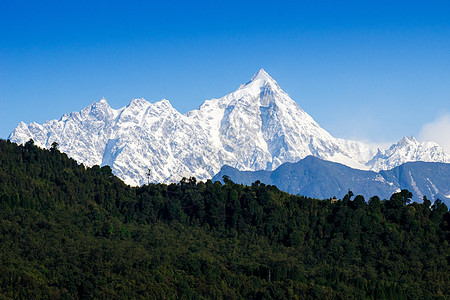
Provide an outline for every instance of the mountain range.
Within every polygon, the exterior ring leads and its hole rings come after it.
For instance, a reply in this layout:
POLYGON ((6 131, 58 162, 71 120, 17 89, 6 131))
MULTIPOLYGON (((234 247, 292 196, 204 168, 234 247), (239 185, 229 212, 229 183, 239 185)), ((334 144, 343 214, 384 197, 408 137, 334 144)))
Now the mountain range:
POLYGON ((223 176, 227 176, 234 182, 249 185, 257 181, 270 185, 275 185, 280 189, 289 193, 303 195, 320 199, 335 197, 342 198, 350 190, 356 195, 363 195, 367 200, 373 196, 378 196, 383 199, 389 199, 392 194, 406 188, 413 193, 413 200, 421 202, 424 196, 433 201, 438 198, 450 207, 450 164, 433 162, 408 162, 389 170, 383 170, 378 172, 354 169, 341 164, 323 160, 312 156, 309 156, 295 163, 284 163, 273 171, 241 171, 229 166, 223 166, 220 172, 213 177, 212 181, 223 181, 223 176))
POLYGON ((148 182, 177 182, 183 177, 194 176, 201 180, 212 178, 225 165, 244 171, 273 170, 287 162, 294 163, 310 155, 329 161, 341 163, 356 169, 377 171, 391 169, 409 161, 450 162, 450 158, 444 152, 440 146, 432 142, 419 142, 412 137, 405 138, 387 149, 380 149, 358 141, 335 138, 324 129, 278 86, 276 81, 261 69, 250 81, 224 97, 205 101, 200 107, 185 114, 179 113, 167 100, 151 103, 143 99, 134 99, 125 107, 113 110, 105 99, 96 102, 80 111, 64 115, 58 120, 51 120, 41 124, 20 122, 8 138, 20 144, 33 139, 38 146, 48 148, 56 141, 59 145, 59 149, 86 166, 99 165, 109 165, 115 174, 131 185, 140 185, 148 182))

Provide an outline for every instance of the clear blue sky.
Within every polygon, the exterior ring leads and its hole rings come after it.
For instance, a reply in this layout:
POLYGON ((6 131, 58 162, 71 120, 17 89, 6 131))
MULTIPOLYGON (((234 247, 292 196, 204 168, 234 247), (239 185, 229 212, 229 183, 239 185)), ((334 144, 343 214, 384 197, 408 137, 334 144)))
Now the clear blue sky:
POLYGON ((334 136, 377 142, 395 141, 404 136, 418 135, 423 125, 450 113, 450 1, 182 1, 96 1, 25 1, 0 1, 0 138, 6 138, 20 121, 42 123, 46 120, 59 118, 62 114, 80 110, 104 96, 113 108, 125 106, 134 98, 144 98, 152 103, 166 97, 181 113, 197 108, 204 100, 223 96, 249 80, 260 68, 264 68, 295 101, 334 136))

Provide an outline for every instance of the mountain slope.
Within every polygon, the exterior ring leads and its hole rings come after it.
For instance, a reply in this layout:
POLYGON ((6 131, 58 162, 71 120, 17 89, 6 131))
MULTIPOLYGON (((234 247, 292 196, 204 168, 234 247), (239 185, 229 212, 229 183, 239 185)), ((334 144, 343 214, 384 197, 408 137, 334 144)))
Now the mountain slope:
POLYGON ((322 160, 311 155, 296 163, 285 163, 273 171, 240 171, 234 168, 227 166, 222 167, 221 171, 213 177, 212 181, 222 181, 222 176, 228 176, 233 182, 249 185, 258 180, 263 183, 277 186, 281 190, 294 194, 306 195, 319 198, 342 197, 350 190, 356 195, 360 194, 368 198, 376 195, 382 198, 389 198, 393 193, 402 189, 409 189, 413 194, 413 199, 420 202, 425 195, 429 200, 438 198, 448 205, 450 204, 450 164, 423 162, 411 162, 403 164, 391 170, 377 172, 353 169, 345 165, 322 160))
POLYGON ((446 163, 418 162, 409 162, 387 171, 379 171, 380 175, 388 181, 397 183, 400 188, 405 188, 411 191, 416 197, 416 199, 422 199, 424 195, 429 199, 436 199, 438 198, 444 202, 450 207, 450 164, 446 163))
POLYGON ((59 120, 48 121, 41 125, 20 123, 8 139, 21 144, 32 138, 39 146, 49 148, 54 141, 58 142, 62 151, 85 165, 110 165, 114 173, 131 185, 143 184, 148 180, 162 182, 177 182, 183 177, 194 176, 202 180, 213 177, 224 164, 243 170, 273 170, 285 162, 295 162, 309 155, 313 155, 326 160, 342 163, 358 169, 388 169, 409 160, 450 161, 438 146, 422 147, 412 156, 408 156, 398 147, 384 152, 359 142, 335 138, 317 124, 296 102, 291 99, 262 68, 248 83, 224 97, 205 101, 199 108, 183 115, 174 109, 166 99, 152 104, 142 99, 135 99, 126 107, 115 110, 103 99, 99 102, 95 102, 81 111, 65 115, 59 120), (150 177, 146 176, 150 168, 150 177))

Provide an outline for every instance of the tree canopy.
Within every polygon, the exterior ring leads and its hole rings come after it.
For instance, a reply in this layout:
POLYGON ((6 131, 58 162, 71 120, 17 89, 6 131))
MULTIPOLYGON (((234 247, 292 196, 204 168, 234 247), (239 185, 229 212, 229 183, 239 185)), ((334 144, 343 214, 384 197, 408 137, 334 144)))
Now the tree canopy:
POLYGON ((175 184, 150 184, 140 187, 129 187, 112 174, 109 166, 86 168, 58 150, 57 145, 50 150, 42 150, 29 141, 23 147, 0 139, 0 297, 15 298, 220 298, 296 299, 318 298, 325 299, 343 298, 400 299, 444 299, 450 296, 449 264, 450 214, 447 207, 440 200, 410 203, 411 193, 406 190, 393 194, 389 200, 371 197, 367 203, 363 197, 350 192, 335 204, 329 199, 319 200, 287 194, 272 186, 256 182, 250 186, 239 185, 226 178, 225 183, 199 182, 194 178, 186 178, 175 184))

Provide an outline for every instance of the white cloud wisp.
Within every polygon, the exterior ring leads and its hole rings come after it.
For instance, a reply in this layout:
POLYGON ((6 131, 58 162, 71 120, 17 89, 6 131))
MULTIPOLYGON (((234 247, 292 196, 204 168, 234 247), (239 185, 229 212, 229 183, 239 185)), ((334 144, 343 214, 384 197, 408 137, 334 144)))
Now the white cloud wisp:
POLYGON ((446 114, 439 117, 432 122, 424 125, 421 130, 419 134, 419 139, 423 141, 432 141, 440 145, 444 150, 447 155, 450 155, 450 114, 446 114))

